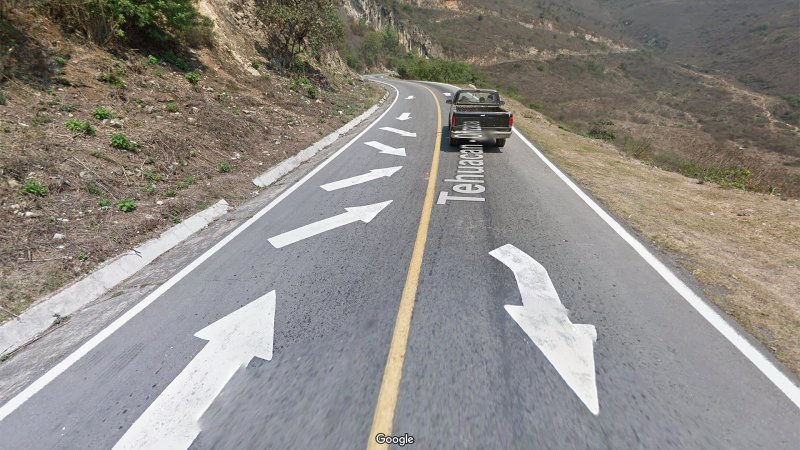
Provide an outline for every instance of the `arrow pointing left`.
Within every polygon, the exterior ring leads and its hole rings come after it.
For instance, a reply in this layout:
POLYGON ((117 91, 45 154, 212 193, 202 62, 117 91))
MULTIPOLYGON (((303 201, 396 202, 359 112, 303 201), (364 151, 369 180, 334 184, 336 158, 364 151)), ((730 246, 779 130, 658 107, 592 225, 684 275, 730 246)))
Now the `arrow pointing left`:
POLYGON ((187 449, 200 432, 199 419, 237 371, 245 366, 255 357, 267 360, 272 360, 276 293, 272 291, 204 328, 194 335, 209 342, 133 424, 114 447, 115 450, 130 449, 187 449))
POLYGON ((593 345, 597 338, 595 326, 587 324, 574 324, 569 320, 568 311, 563 305, 545 268, 533 258, 511 244, 507 244, 488 253, 513 270, 524 305, 505 305, 506 310, 541 351, 568 385, 594 415, 599 415, 599 406, 595 376, 593 345))
POLYGON ((391 200, 384 202, 358 207, 344 208, 347 212, 325 219, 304 226, 273 237, 267 240, 276 248, 281 248, 299 241, 334 229, 352 223, 360 221, 368 223, 372 220, 387 206, 393 201, 391 200))

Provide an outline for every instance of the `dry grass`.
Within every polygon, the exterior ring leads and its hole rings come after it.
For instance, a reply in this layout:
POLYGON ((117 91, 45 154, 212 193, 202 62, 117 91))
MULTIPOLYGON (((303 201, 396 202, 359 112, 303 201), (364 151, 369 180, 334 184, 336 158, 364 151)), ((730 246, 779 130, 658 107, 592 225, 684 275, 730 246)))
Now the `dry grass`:
POLYGON ((193 69, 201 74, 196 86, 187 81, 184 72, 164 63, 152 64, 146 56, 132 51, 115 56, 81 41, 74 41, 43 20, 37 20, 38 26, 31 29, 27 43, 47 43, 37 58, 68 57, 66 63, 50 64, 29 79, 16 78, 1 84, 7 100, 0 112, 0 323, 25 310, 31 303, 87 273, 108 258, 132 248, 223 197, 234 206, 254 195, 253 177, 333 131, 376 102, 385 91, 371 84, 355 81, 347 71, 314 78, 320 99, 309 99, 307 93, 288 90, 291 79, 272 72, 260 77, 247 72, 223 49, 197 51, 193 69), (73 133, 64 125, 68 119, 87 120, 97 132, 94 136, 73 133), (111 135, 121 132, 139 145, 133 152, 111 147, 111 135), (91 113, 96 106, 112 110, 120 123, 98 120, 91 113), (112 72, 126 84, 122 89, 97 80, 97 74, 112 72), (24 190, 27 180, 34 180, 47 188, 47 196, 37 196, 24 190), (138 207, 132 212, 122 212, 116 204, 123 199, 132 199, 138 207), (219 170, 222 162, 228 164, 231 171, 219 170))
POLYGON ((796 200, 782 200, 775 196, 723 188, 660 169, 626 156, 610 144, 582 137, 560 129, 542 116, 512 101, 510 107, 517 112, 516 126, 532 138, 553 161, 619 217, 626 220, 641 234, 669 253, 701 282, 706 296, 740 323, 796 374, 800 375, 800 228, 800 203, 796 200))

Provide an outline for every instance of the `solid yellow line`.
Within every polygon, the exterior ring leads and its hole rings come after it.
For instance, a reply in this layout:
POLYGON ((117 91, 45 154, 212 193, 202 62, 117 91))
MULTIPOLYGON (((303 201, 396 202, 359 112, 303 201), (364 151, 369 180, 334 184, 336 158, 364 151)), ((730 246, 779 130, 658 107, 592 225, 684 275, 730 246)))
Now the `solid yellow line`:
POLYGON ((430 220, 434 202, 435 190, 438 171, 440 147, 442 132, 441 108, 437 96, 429 88, 424 88, 430 92, 434 99, 437 111, 437 130, 433 157, 427 187, 417 234, 401 299, 381 385, 367 447, 368 450, 389 448, 386 444, 378 444, 375 440, 375 436, 379 433, 391 435, 397 401, 413 311, 430 220))

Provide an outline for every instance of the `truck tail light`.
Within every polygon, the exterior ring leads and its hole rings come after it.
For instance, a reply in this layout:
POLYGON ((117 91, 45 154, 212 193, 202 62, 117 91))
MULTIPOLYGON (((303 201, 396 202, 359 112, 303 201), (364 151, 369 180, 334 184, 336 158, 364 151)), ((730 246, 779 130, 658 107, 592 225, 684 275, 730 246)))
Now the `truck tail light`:
POLYGON ((509 123, 509 127, 512 127, 513 126, 514 118, 513 113, 511 116, 510 114, 509 123))
POLYGON ((451 117, 451 126, 454 127, 456 126, 456 117, 454 113, 451 117))

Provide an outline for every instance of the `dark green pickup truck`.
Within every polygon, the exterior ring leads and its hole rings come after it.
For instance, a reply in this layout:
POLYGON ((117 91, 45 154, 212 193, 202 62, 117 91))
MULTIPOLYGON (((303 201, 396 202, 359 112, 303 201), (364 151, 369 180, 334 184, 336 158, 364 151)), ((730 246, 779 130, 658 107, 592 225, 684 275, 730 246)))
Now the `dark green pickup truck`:
POLYGON ((451 104, 449 121, 450 125, 449 132, 450 145, 457 146, 463 140, 475 140, 483 138, 495 139, 497 147, 503 147, 507 138, 511 136, 513 121, 513 114, 502 107, 504 103, 496 90, 476 89, 461 89, 455 93, 452 100, 447 100, 447 104, 451 104))

